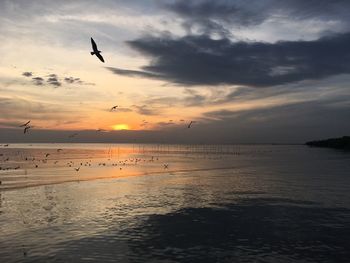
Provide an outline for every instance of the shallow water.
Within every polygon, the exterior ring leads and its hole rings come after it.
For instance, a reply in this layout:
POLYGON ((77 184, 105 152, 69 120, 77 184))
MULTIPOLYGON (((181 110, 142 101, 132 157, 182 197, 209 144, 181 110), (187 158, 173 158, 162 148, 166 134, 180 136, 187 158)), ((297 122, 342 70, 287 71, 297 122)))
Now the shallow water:
POLYGON ((350 154, 338 151, 297 146, 209 146, 153 145, 11 145, 1 148, 0 193, 0 262, 230 262, 348 262, 350 242, 350 154), (74 169, 81 167, 78 172, 74 169))

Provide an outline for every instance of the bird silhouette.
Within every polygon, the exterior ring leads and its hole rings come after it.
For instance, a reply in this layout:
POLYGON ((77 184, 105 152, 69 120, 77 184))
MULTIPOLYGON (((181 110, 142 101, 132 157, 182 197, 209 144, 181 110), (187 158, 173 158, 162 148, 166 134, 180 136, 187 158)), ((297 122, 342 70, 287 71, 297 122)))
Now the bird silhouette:
POLYGON ((191 128, 192 124, 196 122, 195 121, 191 121, 187 127, 187 128, 191 128))
POLYGON ((105 62, 104 59, 100 53, 102 52, 100 51, 99 51, 95 42, 92 37, 91 40, 91 41, 93 52, 90 52, 91 55, 96 55, 100 60, 101 61, 104 63, 105 62))
POLYGON ((31 121, 29 119, 29 121, 19 126, 20 127, 27 127, 31 121))
POLYGON ((118 107, 118 105, 113 106, 110 110, 111 111, 113 111, 117 109, 118 107))
POLYGON ((30 126, 26 126, 24 129, 24 134, 26 134, 31 127, 30 126))

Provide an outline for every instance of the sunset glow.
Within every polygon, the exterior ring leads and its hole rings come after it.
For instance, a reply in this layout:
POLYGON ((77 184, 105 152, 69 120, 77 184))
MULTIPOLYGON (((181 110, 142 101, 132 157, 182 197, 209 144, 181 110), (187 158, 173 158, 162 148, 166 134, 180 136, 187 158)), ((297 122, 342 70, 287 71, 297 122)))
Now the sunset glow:
POLYGON ((114 130, 128 130, 131 128, 126 124, 115 124, 117 125, 113 125, 112 128, 114 130))

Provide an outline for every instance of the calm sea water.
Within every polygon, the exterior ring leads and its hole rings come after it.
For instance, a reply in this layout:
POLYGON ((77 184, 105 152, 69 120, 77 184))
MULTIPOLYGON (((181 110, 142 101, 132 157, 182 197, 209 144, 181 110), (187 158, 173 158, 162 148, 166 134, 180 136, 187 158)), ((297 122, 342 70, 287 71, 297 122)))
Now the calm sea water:
POLYGON ((304 146, 238 145, 231 146, 159 145, 60 144, 20 145, 0 145, 0 262, 350 262, 350 153, 327 149, 308 148, 304 146))

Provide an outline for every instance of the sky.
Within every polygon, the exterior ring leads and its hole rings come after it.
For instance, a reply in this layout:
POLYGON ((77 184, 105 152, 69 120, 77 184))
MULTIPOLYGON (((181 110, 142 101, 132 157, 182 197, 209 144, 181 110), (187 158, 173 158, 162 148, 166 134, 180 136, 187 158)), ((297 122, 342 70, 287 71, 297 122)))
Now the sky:
POLYGON ((309 140, 350 135, 350 0, 253 0, 249 1, 239 0, 99 0, 0 0, 0 142, 111 142, 212 143, 302 143, 309 140), (95 56, 90 56, 92 36, 105 60, 104 64, 95 56), (25 134, 18 126, 30 120, 31 130, 25 134), (191 128, 186 128, 190 121, 195 121, 191 128), (118 109, 109 111, 116 104, 118 109))

